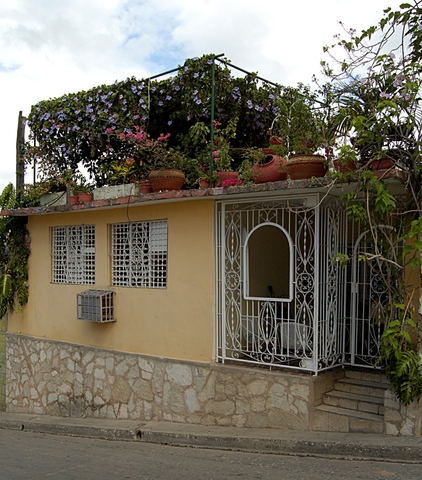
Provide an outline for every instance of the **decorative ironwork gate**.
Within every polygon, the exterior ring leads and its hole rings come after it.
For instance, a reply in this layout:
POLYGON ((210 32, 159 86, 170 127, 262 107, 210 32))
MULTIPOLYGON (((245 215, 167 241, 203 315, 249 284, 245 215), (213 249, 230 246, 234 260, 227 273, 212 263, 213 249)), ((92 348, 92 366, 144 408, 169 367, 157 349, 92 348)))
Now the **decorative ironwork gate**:
POLYGON ((337 252, 352 253, 361 240, 359 226, 348 222, 336 199, 313 194, 302 197, 267 198, 241 202, 219 202, 217 209, 217 256, 218 326, 217 331, 218 359, 223 362, 232 361, 267 365, 271 368, 278 366, 316 372, 342 364, 350 363, 369 366, 376 355, 380 331, 369 328, 371 315, 368 309, 358 310, 362 299, 381 297, 380 286, 374 276, 365 281, 369 273, 356 264, 352 267, 341 268, 336 260, 337 252), (368 337, 362 341, 364 330, 368 337))

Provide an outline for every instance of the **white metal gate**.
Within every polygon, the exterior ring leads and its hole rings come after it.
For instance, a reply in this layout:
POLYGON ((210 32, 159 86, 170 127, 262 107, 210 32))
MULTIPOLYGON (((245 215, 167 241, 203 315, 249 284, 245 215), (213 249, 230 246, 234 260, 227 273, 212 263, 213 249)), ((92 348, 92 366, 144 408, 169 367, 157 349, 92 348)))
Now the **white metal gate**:
POLYGON ((336 261, 336 253, 353 253, 353 249, 363 246, 359 225, 347 221, 345 213, 335 198, 323 198, 316 194, 299 197, 265 198, 240 202, 220 202, 217 207, 217 262, 218 322, 217 335, 218 359, 223 362, 231 361, 266 365, 272 367, 280 366, 316 372, 342 364, 373 365, 381 330, 372 328, 370 305, 378 294, 378 314, 382 315, 380 286, 375 277, 369 277, 363 263, 342 269, 336 261))
POLYGON ((388 288, 378 271, 382 265, 371 265, 371 262, 358 260, 361 255, 373 253, 373 242, 369 231, 365 231, 358 238, 354 246, 352 270, 352 306, 350 330, 350 364, 355 365, 373 367, 379 354, 379 342, 384 329, 384 320, 387 316, 386 310, 389 306, 388 288))

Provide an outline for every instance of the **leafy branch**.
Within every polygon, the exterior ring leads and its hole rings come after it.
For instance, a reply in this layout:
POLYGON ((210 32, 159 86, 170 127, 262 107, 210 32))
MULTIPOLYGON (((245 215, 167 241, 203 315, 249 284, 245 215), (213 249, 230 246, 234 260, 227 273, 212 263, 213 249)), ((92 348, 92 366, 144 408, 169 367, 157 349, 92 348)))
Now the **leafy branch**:
MULTIPOLYGON (((0 317, 3 317, 9 311, 19 311, 28 302, 28 258, 30 253, 29 242, 29 234, 26 227, 27 217, 18 217, 2 216, 0 219, 0 317)), ((0 195, 0 206, 1 210, 14 208, 18 208, 20 203, 16 196, 13 184, 8 184, 0 195)))

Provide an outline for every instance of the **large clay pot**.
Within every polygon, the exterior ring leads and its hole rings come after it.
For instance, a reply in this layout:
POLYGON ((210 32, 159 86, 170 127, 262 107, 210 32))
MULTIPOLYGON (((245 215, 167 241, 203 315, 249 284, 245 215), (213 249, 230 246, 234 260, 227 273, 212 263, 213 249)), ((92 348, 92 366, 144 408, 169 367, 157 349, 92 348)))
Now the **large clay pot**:
POLYGON ((255 183, 257 184, 286 180, 287 178, 286 159, 275 155, 267 155, 265 163, 255 163, 252 168, 251 172, 255 183))
POLYGON ((356 170, 356 165, 354 161, 350 161, 346 164, 342 163, 342 161, 338 159, 337 159, 332 163, 334 163, 334 167, 338 172, 343 173, 348 173, 356 170))
POLYGON ((156 192, 170 190, 180 190, 184 183, 185 177, 184 173, 180 170, 174 169, 164 169, 160 170, 155 170, 151 171, 148 177, 152 188, 152 192, 156 192))
POLYGON ((293 180, 304 179, 309 179, 313 177, 319 178, 325 176, 328 169, 328 162, 324 156, 320 155, 297 154, 291 156, 287 163, 288 176, 293 180))
POLYGON ((394 162, 388 158, 379 158, 381 159, 376 159, 372 161, 371 166, 372 164, 372 170, 386 170, 390 169, 394 167, 394 162))
POLYGON ((217 177, 217 185, 218 187, 222 187, 225 181, 231 179, 237 179, 238 177, 238 172, 230 171, 222 171, 220 172, 218 171, 214 173, 217 177))

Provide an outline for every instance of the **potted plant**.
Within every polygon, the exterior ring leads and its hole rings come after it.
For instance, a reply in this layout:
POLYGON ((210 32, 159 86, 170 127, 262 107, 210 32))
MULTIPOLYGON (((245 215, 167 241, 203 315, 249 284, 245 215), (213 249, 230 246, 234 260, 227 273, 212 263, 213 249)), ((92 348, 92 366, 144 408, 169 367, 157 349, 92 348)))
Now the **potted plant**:
POLYGON ((353 146, 349 145, 342 145, 339 149, 335 159, 333 163, 335 170, 341 173, 348 173, 356 170, 358 163, 358 155, 356 150, 353 146))
POLYGON ((268 150, 255 147, 251 147, 244 150, 242 155, 243 159, 241 166, 241 178, 247 181, 252 180, 258 184, 262 183, 286 180, 287 178, 286 162, 285 158, 268 152, 268 150))
POLYGON ((147 179, 141 179, 139 183, 140 193, 143 194, 147 194, 152 192, 153 191, 152 189, 151 182, 147 179))
POLYGON ((238 172, 233 171, 232 165, 233 159, 230 153, 230 144, 229 139, 234 138, 236 134, 236 119, 230 120, 225 128, 221 128, 222 124, 218 121, 214 120, 214 141, 212 155, 214 164, 214 169, 218 179, 218 186, 222 186, 225 181, 229 179, 238 179, 238 172))
POLYGON ((161 135, 155 140, 151 140, 148 136, 143 147, 143 153, 151 164, 152 168, 148 176, 153 192, 168 190, 180 190, 184 184, 185 176, 183 169, 187 159, 183 153, 173 148, 168 148, 168 139, 170 134, 161 135))
POLYGON ((288 157, 287 164, 288 175, 293 179, 300 179, 324 176, 328 168, 327 159, 322 155, 316 153, 323 143, 322 115, 316 110, 316 95, 311 93, 309 88, 299 84, 298 88, 289 87, 285 89, 279 100, 279 113, 273 123, 270 135, 282 138, 282 143, 272 147, 275 152, 288 157))
POLYGON ((199 166, 198 181, 200 188, 208 188, 217 186, 218 180, 217 175, 215 171, 213 171, 211 176, 210 170, 210 166, 209 161, 207 163, 206 158, 208 156, 204 156, 203 163, 199 166))
POLYGON ((222 186, 224 181, 231 178, 238 178, 238 172, 234 172, 232 166, 233 158, 230 153, 230 139, 236 137, 236 127, 237 119, 232 119, 227 124, 225 128, 221 127, 221 122, 213 119, 213 128, 214 136, 212 145, 209 143, 211 132, 209 128, 202 122, 198 122, 191 126, 189 130, 189 135, 192 142, 197 148, 201 149, 202 169, 208 173, 203 175, 202 178, 211 182, 209 175, 210 167, 202 168, 207 164, 212 164, 213 177, 217 176, 217 186, 222 186), (208 156, 208 160, 204 157, 204 153, 208 156))
POLYGON ((133 157, 128 157, 122 162, 114 162, 114 170, 116 179, 131 180, 135 181, 135 175, 141 175, 144 180, 148 180, 153 191, 172 190, 177 190, 182 188, 185 178, 183 171, 183 167, 186 162, 186 157, 178 150, 168 147, 168 141, 170 134, 160 134, 155 140, 151 136, 140 127, 136 127, 125 133, 118 134, 118 137, 122 143, 127 145, 126 153, 130 153, 133 157))
POLYGON ((78 202, 87 202, 92 201, 93 196, 92 194, 93 186, 83 181, 79 181, 81 182, 75 184, 72 188, 72 192, 77 195, 77 198, 78 202))

